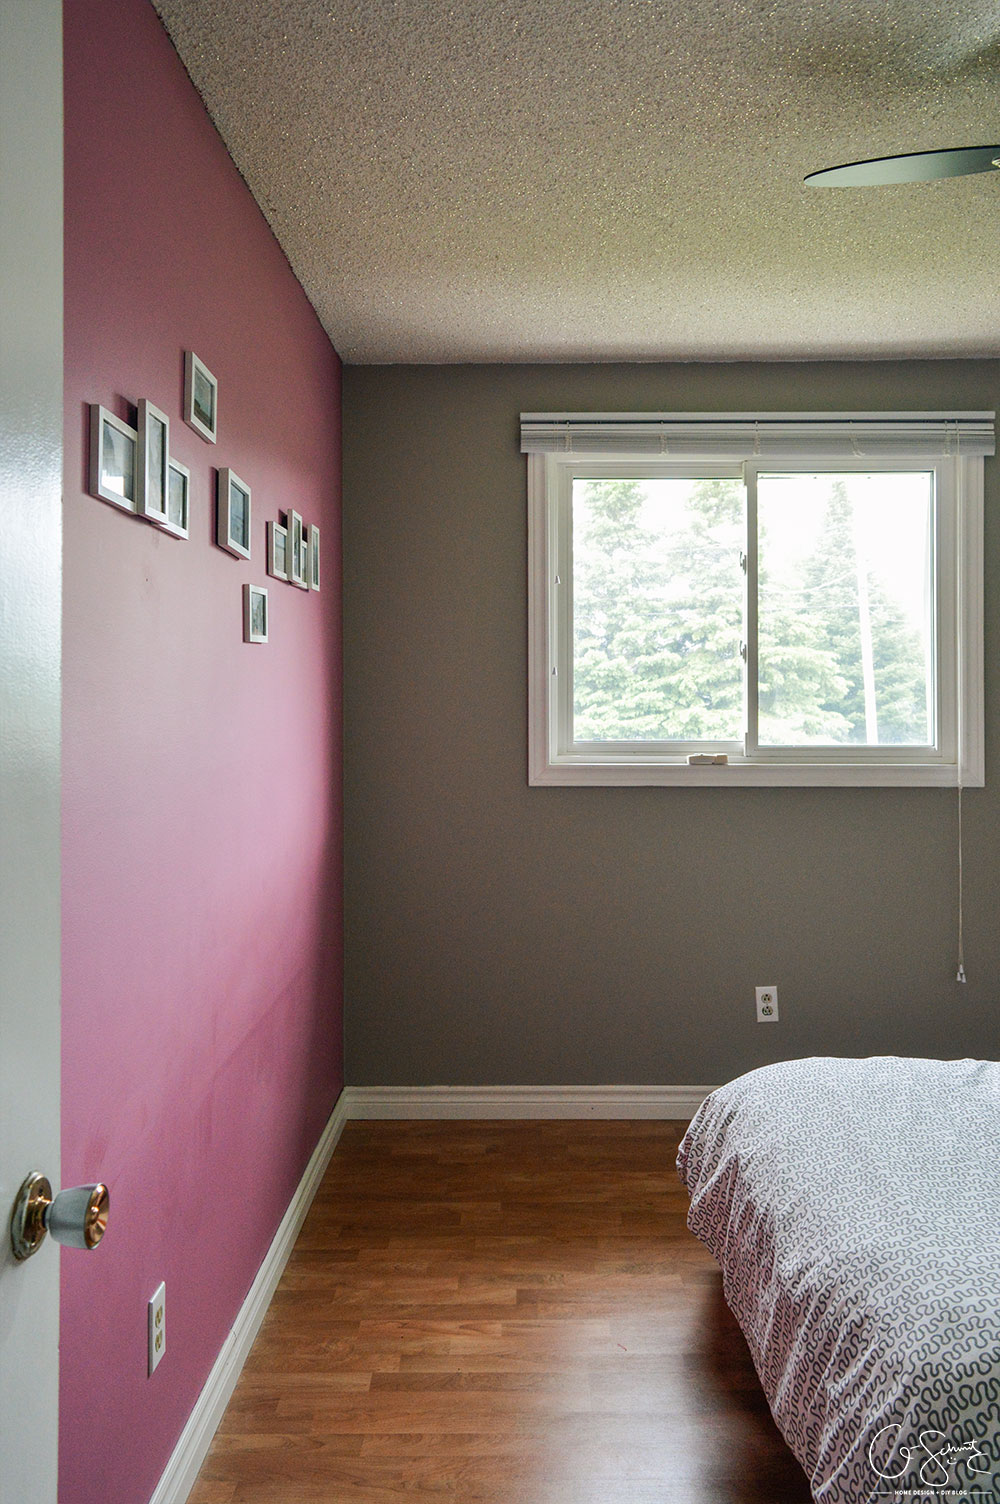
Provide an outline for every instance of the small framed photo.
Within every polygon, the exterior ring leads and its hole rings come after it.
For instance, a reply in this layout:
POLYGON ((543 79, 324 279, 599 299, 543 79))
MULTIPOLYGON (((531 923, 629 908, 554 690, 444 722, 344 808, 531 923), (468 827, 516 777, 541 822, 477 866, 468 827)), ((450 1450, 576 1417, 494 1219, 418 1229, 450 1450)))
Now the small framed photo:
POLYGON ((267 588, 245 583, 243 589, 244 641, 250 643, 268 643, 268 593, 267 588))
POLYGON ((200 359, 191 351, 185 351, 184 414, 185 422, 209 442, 215 443, 217 438, 217 380, 200 359))
POLYGON ((167 516, 162 519, 155 519, 157 526, 174 537, 185 539, 189 537, 190 523, 190 471, 177 460, 170 458, 168 462, 168 479, 167 516))
POLYGON ((267 524, 267 573, 280 580, 287 581, 288 577, 287 553, 288 529, 275 521, 269 520, 267 524))
POLYGON ((228 467, 218 470, 217 517, 217 542, 219 546, 237 556, 249 559, 251 555, 251 488, 228 467))
POLYGON ((144 398, 138 403, 138 437, 136 483, 136 512, 151 521, 162 522, 167 518, 169 446, 169 421, 168 416, 144 398))
POLYGON ((134 514, 136 507, 137 431, 100 405, 90 404, 90 422, 89 481, 91 494, 134 514))
POLYGON ((307 579, 310 588, 315 591, 320 591, 320 531, 318 527, 310 524, 308 538, 307 569, 307 579))
POLYGON ((307 589, 308 585, 306 578, 306 560, 305 556, 307 547, 302 517, 290 509, 287 514, 287 564, 289 581, 300 588, 307 589))

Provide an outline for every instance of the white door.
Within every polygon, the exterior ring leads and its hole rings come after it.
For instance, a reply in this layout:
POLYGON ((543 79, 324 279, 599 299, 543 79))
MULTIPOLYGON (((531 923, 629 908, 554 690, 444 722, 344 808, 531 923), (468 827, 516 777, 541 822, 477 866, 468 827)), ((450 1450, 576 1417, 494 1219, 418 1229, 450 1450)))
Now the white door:
POLYGON ((31 1259, 15 1264, 10 1249, 9 1218, 16 1191, 29 1171, 39 1171, 59 1189, 59 762, 62 404, 62 48, 60 0, 2 0, 0 7, 0 1237, 0 1502, 53 1504, 56 1498, 58 1374, 58 1249, 49 1238, 31 1259))

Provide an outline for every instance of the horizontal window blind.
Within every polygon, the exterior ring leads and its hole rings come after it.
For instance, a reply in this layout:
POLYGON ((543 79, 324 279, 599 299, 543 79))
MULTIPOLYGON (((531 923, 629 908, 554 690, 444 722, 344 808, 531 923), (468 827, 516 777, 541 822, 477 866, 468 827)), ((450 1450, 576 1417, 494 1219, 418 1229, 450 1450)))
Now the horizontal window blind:
POLYGON ((598 456, 655 455, 683 459, 695 457, 785 459, 876 459, 994 455, 995 451, 995 412, 977 412, 788 414, 550 413, 521 413, 521 451, 525 453, 566 453, 598 456))

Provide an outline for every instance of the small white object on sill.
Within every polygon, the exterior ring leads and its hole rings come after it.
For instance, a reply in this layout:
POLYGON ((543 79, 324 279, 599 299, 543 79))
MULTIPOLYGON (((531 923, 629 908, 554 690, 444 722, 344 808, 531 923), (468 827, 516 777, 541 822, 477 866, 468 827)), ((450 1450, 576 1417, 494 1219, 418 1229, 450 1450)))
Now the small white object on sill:
POLYGON ((728 765, 728 754, 695 754, 688 756, 687 761, 689 766, 707 766, 728 765))

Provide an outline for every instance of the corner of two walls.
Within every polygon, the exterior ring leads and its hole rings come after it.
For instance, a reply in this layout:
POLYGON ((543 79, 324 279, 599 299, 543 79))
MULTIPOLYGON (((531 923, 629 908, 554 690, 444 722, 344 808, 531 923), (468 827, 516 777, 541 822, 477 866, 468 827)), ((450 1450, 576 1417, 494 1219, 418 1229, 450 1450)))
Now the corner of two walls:
POLYGON ((66 204, 65 403, 63 1184, 104 1178, 112 1193, 111 1230, 94 1256, 65 1258, 62 1278, 61 1497, 68 1504, 134 1504, 149 1498, 243 1300, 341 1088, 340 364, 258 209, 232 163, 147 0, 97 0, 65 8, 66 204), (171 454, 191 469, 191 538, 181 542, 88 494, 88 403, 100 403, 131 423, 141 397, 168 413, 171 454), (292 507, 322 531, 322 591, 306 593, 266 576, 265 521, 292 507), (237 559, 215 545, 215 475, 228 465, 252 487, 252 559, 237 559), (182 421, 183 356, 192 349, 219 379, 218 442, 210 445, 182 421), (146 1301, 166 1280, 168 1350, 155 1375, 146 1378, 146 1301), (269 587, 270 643, 243 643, 242 587, 246 580, 269 587))

